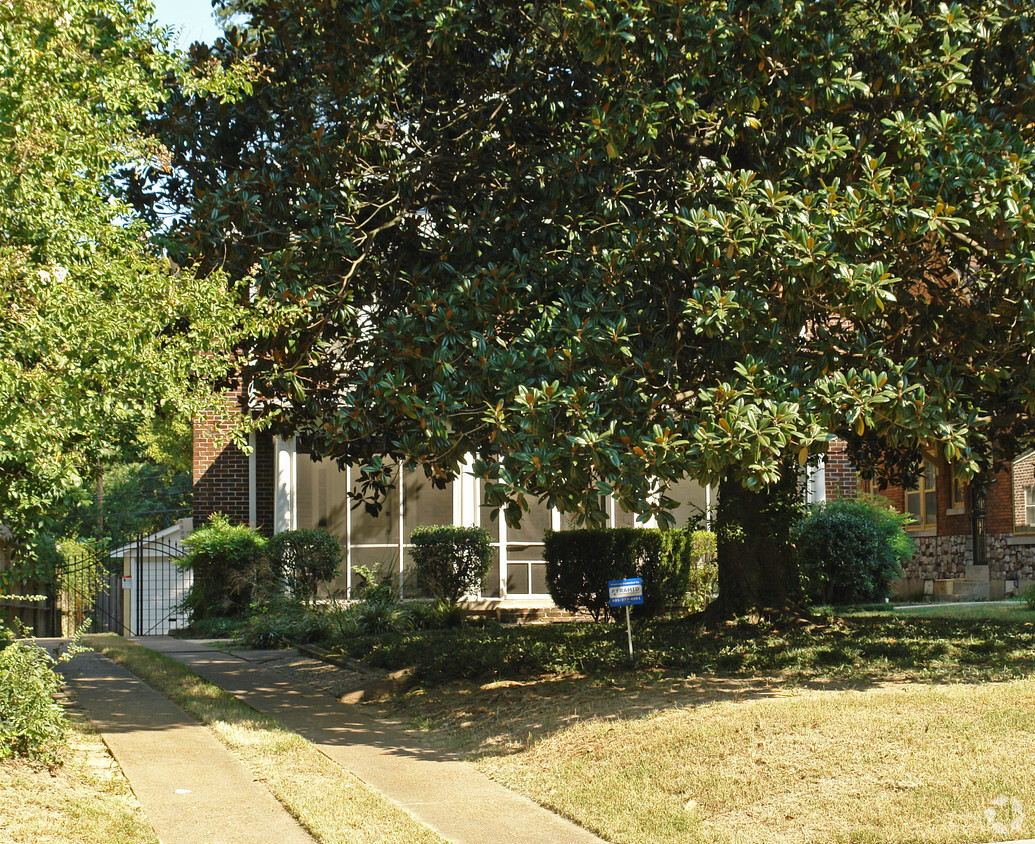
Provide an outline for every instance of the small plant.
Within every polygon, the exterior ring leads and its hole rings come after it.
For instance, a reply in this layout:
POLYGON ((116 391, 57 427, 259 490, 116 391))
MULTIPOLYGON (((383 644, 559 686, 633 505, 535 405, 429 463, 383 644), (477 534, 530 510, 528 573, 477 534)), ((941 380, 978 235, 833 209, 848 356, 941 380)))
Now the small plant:
POLYGON ((466 612, 463 607, 443 600, 427 603, 419 602, 412 604, 409 608, 413 626, 418 629, 434 630, 439 629, 449 629, 461 626, 466 618, 466 612))
POLYGON ((314 601, 319 588, 334 578, 338 572, 342 558, 342 550, 339 541, 323 529, 300 529, 278 533, 268 542, 267 551, 273 570, 281 576, 292 595, 307 605, 314 601))
POLYGON ((262 607, 259 612, 250 618, 238 635, 239 641, 253 648, 282 648, 321 641, 327 638, 331 628, 331 620, 327 614, 295 601, 280 599, 262 607))
POLYGON ((0 625, 0 639, 9 642, 0 652, 0 759, 17 756, 48 765, 59 764, 67 746, 68 724, 61 706, 55 701, 54 696, 61 688, 62 681, 54 670, 55 660, 43 649, 33 644, 20 641, 11 641, 13 634, 6 626, 0 625))
POLYGON ((176 564, 182 568, 191 568, 194 573, 194 580, 182 605, 190 614, 192 621, 217 616, 236 616, 245 614, 254 597, 276 592, 274 580, 266 555, 266 541, 254 528, 238 525, 231 525, 225 516, 216 513, 207 524, 192 533, 184 542, 188 553, 176 564))
POLYGON ((354 607, 357 628, 358 632, 365 635, 405 632, 411 628, 411 622, 409 613, 398 601, 390 602, 372 602, 362 601, 354 607))
POLYGON ((814 507, 796 529, 796 541, 807 593, 814 602, 834 605, 883 601, 888 596, 891 582, 902 575, 902 565, 913 553, 914 543, 903 528, 910 518, 870 496, 825 502, 814 507))
POLYGON ((445 525, 441 526, 419 526, 410 534, 410 542, 413 546, 410 552, 415 564, 419 586, 438 599, 455 605, 467 594, 477 591, 488 573, 491 559, 491 536, 485 528, 445 525))
POLYGON ((1033 583, 1026 589, 1023 597, 1029 610, 1035 610, 1035 583, 1033 583))

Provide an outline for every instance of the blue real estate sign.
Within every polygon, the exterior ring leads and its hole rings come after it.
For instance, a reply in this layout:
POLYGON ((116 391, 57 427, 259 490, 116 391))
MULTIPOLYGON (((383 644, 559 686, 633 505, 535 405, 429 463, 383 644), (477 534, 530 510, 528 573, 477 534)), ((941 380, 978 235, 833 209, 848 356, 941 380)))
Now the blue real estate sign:
POLYGON ((608 581, 609 605, 613 607, 639 605, 643 604, 642 578, 628 578, 620 580, 608 581))

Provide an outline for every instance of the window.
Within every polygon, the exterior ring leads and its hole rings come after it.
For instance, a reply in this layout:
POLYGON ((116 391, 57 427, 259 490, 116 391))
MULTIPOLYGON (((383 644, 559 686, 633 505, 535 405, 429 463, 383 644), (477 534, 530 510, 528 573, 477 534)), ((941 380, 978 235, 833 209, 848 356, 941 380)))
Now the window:
POLYGON ((931 529, 936 527, 937 501, 937 470, 935 464, 931 461, 925 458, 921 475, 918 479, 916 486, 905 490, 905 504, 906 512, 913 516, 914 522, 909 528, 916 529, 931 529))
POLYGON ((953 472, 952 479, 952 498, 951 507, 954 509, 960 509, 965 508, 965 496, 967 484, 961 480, 953 472))
POLYGON ((1025 525, 1029 527, 1035 527, 1035 485, 1029 486, 1025 489, 1025 525))

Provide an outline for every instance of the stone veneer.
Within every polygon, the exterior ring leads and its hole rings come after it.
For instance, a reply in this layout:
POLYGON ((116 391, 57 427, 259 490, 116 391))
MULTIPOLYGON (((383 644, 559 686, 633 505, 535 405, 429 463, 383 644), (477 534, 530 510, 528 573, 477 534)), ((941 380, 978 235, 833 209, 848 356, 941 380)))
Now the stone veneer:
MULTIPOLYGON (((916 552, 904 569, 904 579, 911 580, 959 579, 965 576, 965 567, 972 562, 971 536, 967 535, 951 535, 947 536, 915 536, 916 552)), ((1016 544, 1012 534, 989 534, 987 538, 987 556, 990 580, 1018 580, 1022 583, 1035 581, 1035 544, 1016 544)))

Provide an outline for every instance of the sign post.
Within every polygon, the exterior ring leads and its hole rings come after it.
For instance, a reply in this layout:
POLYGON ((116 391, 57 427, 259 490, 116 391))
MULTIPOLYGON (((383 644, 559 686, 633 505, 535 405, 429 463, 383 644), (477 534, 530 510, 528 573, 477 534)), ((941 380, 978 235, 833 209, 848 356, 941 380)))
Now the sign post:
POLYGON ((613 607, 625 606, 628 640, 628 648, 630 661, 633 657, 633 647, 630 614, 630 606, 643 604, 642 578, 636 578, 608 581, 609 605, 613 607))

